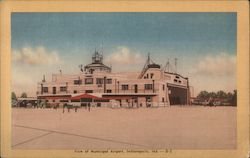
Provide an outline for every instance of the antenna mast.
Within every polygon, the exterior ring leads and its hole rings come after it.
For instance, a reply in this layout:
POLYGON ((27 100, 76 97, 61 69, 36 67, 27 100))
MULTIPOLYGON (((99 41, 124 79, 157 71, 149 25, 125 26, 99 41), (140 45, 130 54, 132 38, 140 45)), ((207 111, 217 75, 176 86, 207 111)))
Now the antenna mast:
POLYGON ((103 46, 103 42, 102 40, 101 47, 101 54, 103 57, 103 50, 104 52, 103 46))
POLYGON ((170 67, 169 58, 167 64, 168 72, 170 72, 170 67))
POLYGON ((150 63, 150 53, 148 53, 148 57, 146 62, 138 78, 142 78, 142 77, 146 71, 148 66, 150 63))
POLYGON ((83 64, 79 65, 80 71, 83 72, 83 65, 81 65, 83 64))
POLYGON ((46 82, 45 75, 43 75, 43 78, 42 82, 46 82))
POLYGON ((175 58, 175 73, 177 73, 177 60, 179 59, 175 58))

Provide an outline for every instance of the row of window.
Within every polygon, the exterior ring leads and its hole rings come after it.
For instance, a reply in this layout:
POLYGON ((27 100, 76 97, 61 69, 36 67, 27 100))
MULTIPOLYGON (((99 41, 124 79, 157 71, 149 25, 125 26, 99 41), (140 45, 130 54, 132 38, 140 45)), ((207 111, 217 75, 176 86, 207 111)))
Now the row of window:
MULTIPOLYGON (((153 88, 153 84, 145 84, 144 87, 145 90, 152 90, 153 88)), ((121 85, 121 89, 124 90, 128 90, 129 89, 129 85, 125 84, 127 85, 121 85)), ((65 87, 60 87, 60 91, 62 92, 66 92, 67 91, 67 87, 63 86, 65 87)), ((48 87, 43 87, 43 92, 47 93, 48 91, 48 87)), ((86 93, 92 93, 94 92, 90 90, 86 90, 86 93)), ((112 93, 112 90, 107 90, 107 93, 112 93)), ((165 89, 165 85, 162 85, 163 92, 165 89)), ((77 93, 76 89, 75 91, 74 89, 74 93, 77 93)))
MULTIPOLYGON (((85 93, 93 93, 93 90, 85 90, 85 93)), ((107 92, 108 93, 112 93, 112 90, 108 89, 107 92)), ((74 90, 74 93, 77 93, 77 90, 74 90)))
MULTIPOLYGON (((153 84, 144 84, 144 89, 147 90, 152 90, 153 88, 153 84)), ((129 85, 122 85, 122 90, 128 90, 129 89, 129 85)))
MULTIPOLYGON (((67 87, 65 86, 61 87, 60 88, 61 93, 62 92, 66 92, 67 91, 67 87)), ((45 93, 48 93, 48 87, 42 87, 42 91, 45 93)), ((53 87, 53 91, 56 91, 56 89, 57 88, 53 87)))
MULTIPOLYGON (((93 80, 95 79, 91 78, 85 78, 85 84, 93 84, 94 83, 93 80)), ((96 78, 96 84, 104 84, 104 78, 96 78)), ((74 80, 74 84, 77 85, 78 85, 82 84, 82 80, 74 80)), ((106 84, 112 84, 112 80, 113 79, 110 78, 106 79, 106 84)))
MULTIPOLYGON (((144 87, 145 90, 152 90, 153 88, 153 84, 145 84, 144 87)), ((122 90, 128 90, 129 89, 129 85, 121 85, 122 90)), ((62 92, 66 92, 67 91, 67 87, 65 86, 61 87, 60 88, 61 93, 62 92)), ((43 92, 46 93, 48 92, 48 87, 43 87, 43 92)), ((93 91, 91 90, 86 90, 86 93, 93 93, 93 91)), ((107 90, 107 93, 112 93, 112 90, 107 90)), ((77 93, 77 91, 74 91, 74 93, 77 93)))
MULTIPOLYGON (((60 91, 62 92, 66 92, 67 90, 67 88, 65 87, 60 87, 60 91)), ((44 93, 48 93, 48 87, 44 87, 42 88, 44 93)), ((85 93, 93 93, 93 90, 85 90, 85 93)), ((112 93, 112 91, 113 90, 109 89, 108 88, 107 93, 112 93)), ((77 90, 74 90, 73 93, 77 93, 77 90)))

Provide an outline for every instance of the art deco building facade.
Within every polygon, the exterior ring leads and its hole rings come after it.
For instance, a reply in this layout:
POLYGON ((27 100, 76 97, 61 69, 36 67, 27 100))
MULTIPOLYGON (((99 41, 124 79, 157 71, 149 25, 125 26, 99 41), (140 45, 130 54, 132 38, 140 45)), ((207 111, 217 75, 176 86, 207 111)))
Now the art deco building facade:
POLYGON ((97 102, 99 106, 107 105, 107 103, 116 102, 121 106, 125 105, 128 106, 153 106, 182 105, 189 104, 189 90, 188 79, 176 73, 167 72, 158 65, 151 61, 149 56, 142 71, 137 73, 125 73, 112 72, 111 68, 103 64, 103 55, 95 51, 92 57, 92 63, 85 66, 80 66, 81 71, 77 74, 73 75, 65 74, 61 73, 57 74, 52 74, 52 81, 46 81, 44 76, 43 81, 38 83, 37 92, 37 96, 38 100, 46 100, 54 103, 71 102, 73 98, 79 96, 78 98, 80 102, 87 102, 91 100, 97 102), (96 97, 95 99, 86 97, 80 97, 87 93, 90 96, 96 97))

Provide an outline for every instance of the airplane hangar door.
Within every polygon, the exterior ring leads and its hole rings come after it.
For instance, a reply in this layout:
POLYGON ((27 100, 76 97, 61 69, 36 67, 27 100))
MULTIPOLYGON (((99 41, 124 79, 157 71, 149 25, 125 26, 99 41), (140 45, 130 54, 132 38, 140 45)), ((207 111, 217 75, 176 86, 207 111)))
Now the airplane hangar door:
POLYGON ((169 93, 170 106, 171 105, 180 105, 187 104, 187 90, 186 88, 182 88, 169 85, 168 87, 169 93))

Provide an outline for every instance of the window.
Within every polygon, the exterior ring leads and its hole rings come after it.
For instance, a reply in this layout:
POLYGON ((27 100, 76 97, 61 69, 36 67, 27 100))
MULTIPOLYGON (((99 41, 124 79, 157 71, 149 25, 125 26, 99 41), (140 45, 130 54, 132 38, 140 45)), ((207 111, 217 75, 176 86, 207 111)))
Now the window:
POLYGON ((162 98, 162 102, 164 102, 165 101, 163 96, 162 98))
POLYGON ((128 85, 122 85, 122 90, 128 90, 128 85))
POLYGON ((76 94, 77 92, 77 90, 74 90, 73 93, 76 94))
POLYGON ((85 93, 93 93, 93 90, 86 90, 85 93))
POLYGON ((93 78, 85 78, 85 84, 93 84, 93 78))
POLYGON ((77 85, 78 85, 82 84, 82 80, 74 80, 74 84, 77 85))
POLYGON ((165 85, 163 85, 163 92, 165 89, 165 85))
POLYGON ((178 79, 181 77, 178 76, 174 76, 178 79))
POLYGON ((175 78, 174 81, 174 82, 178 82, 175 78))
POLYGON ((104 79, 102 78, 96 78, 96 84, 103 84, 104 79))
POLYGON ((60 91, 62 92, 66 92, 67 88, 66 90, 66 87, 60 87, 60 91))
POLYGON ((181 83, 180 79, 179 82, 180 83, 181 83))
POLYGON ((153 85, 151 84, 145 84, 144 86, 145 90, 152 90, 153 89, 153 85))
POLYGON ((42 90, 44 93, 48 93, 48 87, 43 87, 42 90))
POLYGON ((112 84, 112 78, 111 80, 110 78, 106 80, 107 85, 108 84, 112 84))
POLYGON ((108 89, 107 92, 108 93, 112 93, 112 90, 108 89))

